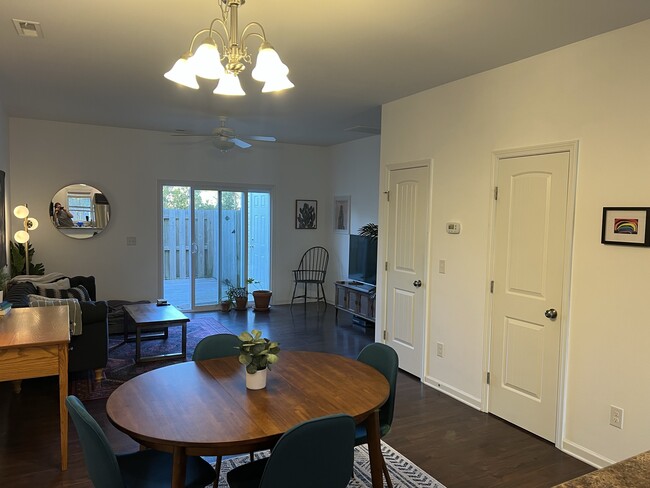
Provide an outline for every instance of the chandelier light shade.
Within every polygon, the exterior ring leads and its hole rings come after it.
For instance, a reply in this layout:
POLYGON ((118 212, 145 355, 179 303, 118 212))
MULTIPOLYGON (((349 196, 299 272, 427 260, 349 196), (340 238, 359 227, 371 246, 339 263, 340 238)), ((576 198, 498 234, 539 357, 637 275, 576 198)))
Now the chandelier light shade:
POLYGON ((285 90, 295 86, 288 78, 289 69, 282 61, 272 45, 267 41, 265 31, 261 24, 254 22, 247 24, 240 33, 238 25, 238 8, 244 4, 246 0, 217 0, 221 11, 221 16, 212 20, 208 29, 202 29, 194 35, 189 48, 164 76, 169 80, 190 88, 199 89, 196 77, 220 81, 212 93, 231 96, 242 96, 246 94, 241 86, 239 75, 253 62, 245 43, 253 36, 262 40, 254 68, 251 74, 254 80, 265 83, 262 89, 263 93, 285 90), (195 44, 202 35, 203 36, 195 51, 195 44))
POLYGON ((14 208, 14 215, 18 218, 23 220, 23 230, 19 230, 14 234, 14 238, 17 243, 24 245, 25 253, 25 274, 29 274, 29 244, 30 236, 29 231, 37 229, 39 224, 35 218, 29 216, 29 210, 27 204, 23 205, 19 205, 14 208))

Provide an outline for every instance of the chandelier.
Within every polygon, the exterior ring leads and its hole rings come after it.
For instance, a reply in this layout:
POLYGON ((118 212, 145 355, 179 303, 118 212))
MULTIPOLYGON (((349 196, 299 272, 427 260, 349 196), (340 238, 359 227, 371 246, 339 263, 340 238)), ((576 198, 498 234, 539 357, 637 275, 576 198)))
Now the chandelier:
POLYGON ((249 38, 254 37, 261 39, 255 67, 250 75, 256 80, 264 83, 262 93, 279 91, 294 87, 293 83, 287 77, 289 69, 282 61, 272 45, 267 41, 264 29, 261 24, 254 22, 247 24, 240 35, 238 25, 238 9, 246 0, 217 0, 221 11, 221 16, 212 20, 208 29, 202 29, 194 35, 189 48, 174 65, 171 70, 164 74, 165 78, 187 87, 195 89, 199 88, 196 77, 220 81, 212 93, 224 95, 239 96, 246 95, 240 84, 239 76, 246 68, 245 64, 252 64, 252 58, 245 44, 249 38), (205 36, 194 52, 195 44, 198 38, 205 36), (215 29, 220 26, 224 34, 215 29))

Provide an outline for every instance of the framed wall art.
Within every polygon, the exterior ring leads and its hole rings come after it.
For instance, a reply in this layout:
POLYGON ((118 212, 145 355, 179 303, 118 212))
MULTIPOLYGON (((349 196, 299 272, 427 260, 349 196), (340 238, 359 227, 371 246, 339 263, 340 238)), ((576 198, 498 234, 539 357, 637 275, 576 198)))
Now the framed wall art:
POLYGON ((317 200, 296 200, 295 219, 295 229, 317 229, 317 200))
POLYGON ((344 234, 349 234, 350 230, 350 196, 334 196, 334 207, 333 211, 334 221, 333 225, 335 233, 344 234))
POLYGON ((650 247, 650 227, 648 224, 648 216, 650 211, 650 207, 603 207, 601 243, 606 244, 650 247))

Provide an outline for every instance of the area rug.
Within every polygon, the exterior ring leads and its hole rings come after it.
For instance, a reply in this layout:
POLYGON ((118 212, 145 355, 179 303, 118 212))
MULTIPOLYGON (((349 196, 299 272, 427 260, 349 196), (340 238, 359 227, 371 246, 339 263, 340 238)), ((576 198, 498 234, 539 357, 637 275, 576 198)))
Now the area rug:
MULTIPOLYGON (((386 443, 381 441, 382 452, 388 468, 394 488, 445 488, 443 485, 386 443)), ((347 488, 362 488, 371 487, 370 467, 367 446, 363 445, 355 447, 354 468, 354 476, 350 481, 347 488)), ((218 488, 228 488, 226 477, 227 472, 235 467, 249 462, 249 455, 246 454, 223 459, 218 488)), ((269 451, 255 453, 256 460, 269 455, 269 451)), ((214 465, 215 457, 204 458, 214 465)))
MULTIPOLYGON (((121 345, 122 335, 111 335, 109 341, 109 357, 107 366, 104 371, 104 378, 100 384, 96 383, 85 374, 71 375, 70 380, 70 393, 76 395, 83 401, 106 398, 121 384, 138 375, 154 369, 184 361, 181 359, 163 360, 147 362, 138 364, 135 363, 135 342, 129 342, 121 345)), ((187 351, 186 360, 190 360, 197 343, 203 338, 210 335, 221 333, 231 333, 212 316, 194 316, 187 326, 187 351)), ((169 339, 158 339, 142 341, 141 352, 143 356, 177 352, 181 351, 182 328, 179 326, 169 327, 169 339)))

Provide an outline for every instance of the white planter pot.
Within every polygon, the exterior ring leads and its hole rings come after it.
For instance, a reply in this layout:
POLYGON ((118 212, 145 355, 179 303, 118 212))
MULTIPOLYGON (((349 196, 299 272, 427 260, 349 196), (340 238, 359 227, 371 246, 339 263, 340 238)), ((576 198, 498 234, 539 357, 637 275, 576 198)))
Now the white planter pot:
POLYGON ((246 372, 246 388, 253 390, 257 390, 262 389, 266 387, 267 373, 267 369, 262 369, 264 370, 259 370, 253 374, 246 372))

